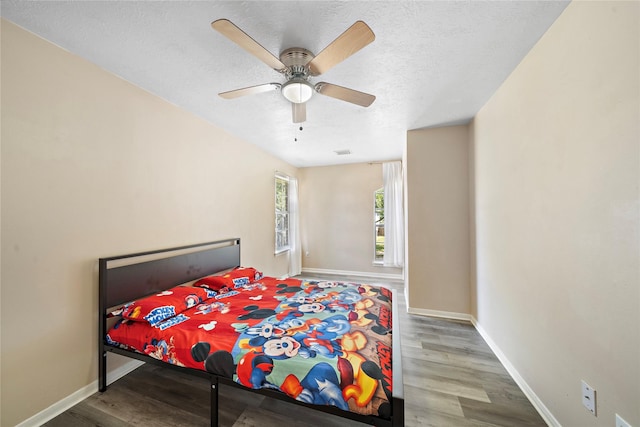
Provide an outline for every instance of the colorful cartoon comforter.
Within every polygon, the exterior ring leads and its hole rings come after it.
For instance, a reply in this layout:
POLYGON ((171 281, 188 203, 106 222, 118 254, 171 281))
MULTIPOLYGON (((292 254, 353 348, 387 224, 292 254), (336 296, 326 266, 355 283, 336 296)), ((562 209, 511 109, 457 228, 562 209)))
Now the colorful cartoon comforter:
POLYGON ((306 403, 335 406, 344 410, 389 418, 392 387, 391 332, 392 328, 391 293, 388 289, 362 284, 335 282, 283 280, 256 275, 256 280, 235 280, 233 287, 183 287, 156 295, 153 307, 144 307, 142 303, 125 305, 117 314, 125 316, 108 331, 107 343, 137 351, 172 364, 199 369, 229 378, 249 388, 267 388, 277 390, 306 403), (184 303, 184 307, 165 302, 164 296, 184 303))

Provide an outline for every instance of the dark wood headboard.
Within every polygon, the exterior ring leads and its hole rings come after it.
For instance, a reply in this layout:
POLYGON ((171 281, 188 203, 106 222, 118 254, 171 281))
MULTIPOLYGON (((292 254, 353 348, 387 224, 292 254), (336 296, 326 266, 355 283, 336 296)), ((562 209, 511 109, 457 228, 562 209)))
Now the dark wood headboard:
POLYGON ((240 238, 230 239, 193 245, 99 259, 99 281, 101 302, 104 308, 112 307, 146 295, 159 292, 180 284, 227 269, 233 268, 240 265, 240 238), (153 256, 162 257, 147 261, 132 263, 130 262, 153 256), (129 264, 112 267, 110 265, 128 263, 129 264))
POLYGON ((108 309, 139 298, 209 275, 240 266, 240 237, 223 240, 146 252, 135 253, 99 259, 99 389, 103 392, 106 388, 106 356, 107 350, 119 353, 119 349, 105 346, 108 309))

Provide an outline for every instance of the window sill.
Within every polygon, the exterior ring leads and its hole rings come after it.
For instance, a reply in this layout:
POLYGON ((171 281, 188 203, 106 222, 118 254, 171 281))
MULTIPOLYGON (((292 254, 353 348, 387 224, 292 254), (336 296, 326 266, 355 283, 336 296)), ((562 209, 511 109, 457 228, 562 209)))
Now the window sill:
POLYGON ((274 252, 274 256, 277 256, 290 251, 290 248, 285 248, 283 249, 277 250, 274 252))

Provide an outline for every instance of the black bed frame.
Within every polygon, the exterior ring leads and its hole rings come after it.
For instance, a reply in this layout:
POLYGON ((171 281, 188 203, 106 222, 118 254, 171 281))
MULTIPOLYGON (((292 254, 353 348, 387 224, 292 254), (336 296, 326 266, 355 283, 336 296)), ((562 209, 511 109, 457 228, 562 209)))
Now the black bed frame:
MULTIPOLYGON (((285 394, 276 391, 259 389, 253 390, 239 384, 231 379, 195 369, 175 366, 158 360, 143 354, 108 345, 105 340, 108 314, 110 309, 138 298, 163 291, 177 285, 228 269, 240 266, 240 238, 222 240, 153 251, 143 252, 99 259, 99 380, 99 391, 104 392, 107 388, 107 353, 110 352, 149 363, 208 379, 211 386, 210 401, 211 427, 218 427, 218 393, 219 385, 223 384, 314 409, 376 426, 399 427, 404 425, 404 402, 398 321, 393 321, 393 389, 391 418, 387 419, 348 412, 332 406, 310 405, 293 399, 285 394)), ((393 294, 393 313, 397 313, 397 300, 393 294)))

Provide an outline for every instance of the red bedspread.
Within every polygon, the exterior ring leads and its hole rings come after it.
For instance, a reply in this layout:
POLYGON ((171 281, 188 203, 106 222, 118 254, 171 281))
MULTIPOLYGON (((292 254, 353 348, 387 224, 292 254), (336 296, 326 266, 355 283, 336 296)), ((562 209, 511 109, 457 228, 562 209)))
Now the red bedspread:
POLYGON ((169 363, 203 370, 230 378, 250 388, 269 388, 279 390, 298 400, 315 404, 333 405, 345 410, 387 418, 390 414, 390 402, 392 388, 391 331, 391 293, 388 289, 361 284, 334 282, 303 281, 292 279, 282 280, 266 277, 257 282, 244 285, 221 294, 153 326, 146 322, 122 320, 109 330, 106 342, 141 352, 169 363))

